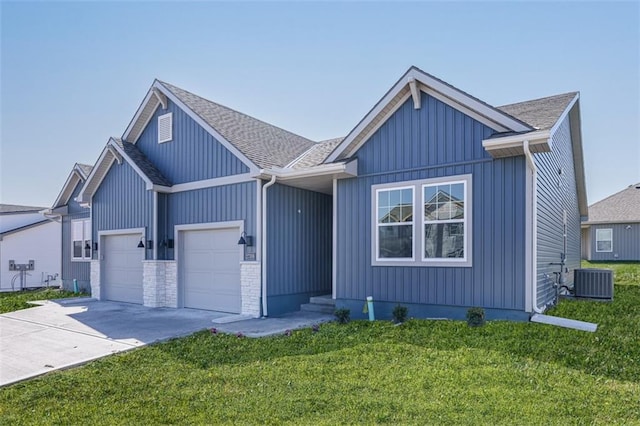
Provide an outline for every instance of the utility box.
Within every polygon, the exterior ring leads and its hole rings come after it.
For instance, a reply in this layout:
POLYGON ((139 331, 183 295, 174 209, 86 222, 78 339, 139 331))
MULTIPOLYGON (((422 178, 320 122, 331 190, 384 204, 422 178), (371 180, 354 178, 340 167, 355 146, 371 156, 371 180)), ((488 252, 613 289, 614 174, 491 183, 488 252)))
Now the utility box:
POLYGON ((575 297, 609 300, 613 300, 614 289, 613 282, 613 271, 606 269, 576 269, 574 272, 574 287, 575 297))

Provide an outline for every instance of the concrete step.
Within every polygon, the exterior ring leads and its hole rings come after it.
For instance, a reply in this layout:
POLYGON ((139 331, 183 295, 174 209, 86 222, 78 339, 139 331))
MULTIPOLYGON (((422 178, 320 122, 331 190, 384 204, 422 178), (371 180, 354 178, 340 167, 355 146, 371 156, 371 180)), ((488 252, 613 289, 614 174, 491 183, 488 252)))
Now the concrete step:
POLYGON ((324 295, 320 296, 310 297, 310 303, 313 304, 319 304, 326 305, 335 306, 335 299, 332 299, 331 295, 324 295))
POLYGON ((307 303, 309 304, 302 304, 300 308, 301 311, 312 312, 317 312, 329 314, 333 314, 335 310, 335 307, 331 305, 323 304, 307 303))

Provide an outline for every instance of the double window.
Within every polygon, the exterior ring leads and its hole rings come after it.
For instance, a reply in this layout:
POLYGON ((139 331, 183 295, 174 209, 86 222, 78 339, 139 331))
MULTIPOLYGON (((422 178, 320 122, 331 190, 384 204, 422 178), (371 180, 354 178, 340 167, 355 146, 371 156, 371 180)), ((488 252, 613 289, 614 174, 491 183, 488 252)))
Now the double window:
POLYGON ((444 178, 376 185, 372 189, 372 199, 374 204, 372 264, 382 266, 398 265, 407 266, 471 266, 471 175, 464 175, 444 178))
POLYGON ((602 229, 596 229, 596 252, 612 252, 612 245, 613 235, 612 228, 604 228, 602 229))
POLYGON ((82 220, 71 220, 71 238, 72 260, 91 260, 91 221, 87 218, 82 220))

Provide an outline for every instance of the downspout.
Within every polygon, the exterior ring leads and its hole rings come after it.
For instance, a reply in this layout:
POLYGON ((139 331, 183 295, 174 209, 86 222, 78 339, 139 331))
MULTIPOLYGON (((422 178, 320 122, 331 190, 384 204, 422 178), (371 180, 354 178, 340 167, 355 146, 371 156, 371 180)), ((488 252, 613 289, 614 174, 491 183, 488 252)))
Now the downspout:
POLYGON ((540 314, 543 314, 543 309, 539 308, 537 304, 537 248, 535 243, 537 228, 537 168, 535 164, 533 156, 529 148, 529 141, 525 140, 523 143, 523 149, 527 163, 532 173, 532 191, 531 195, 532 199, 532 239, 531 243, 532 257, 532 276, 530 277, 532 285, 531 287, 532 307, 533 312, 540 314))
POLYGON ((261 295, 262 303, 262 314, 264 317, 268 316, 267 303, 267 189, 276 182, 276 175, 272 174, 271 180, 262 187, 262 212, 261 216, 262 226, 261 247, 262 279, 261 295))

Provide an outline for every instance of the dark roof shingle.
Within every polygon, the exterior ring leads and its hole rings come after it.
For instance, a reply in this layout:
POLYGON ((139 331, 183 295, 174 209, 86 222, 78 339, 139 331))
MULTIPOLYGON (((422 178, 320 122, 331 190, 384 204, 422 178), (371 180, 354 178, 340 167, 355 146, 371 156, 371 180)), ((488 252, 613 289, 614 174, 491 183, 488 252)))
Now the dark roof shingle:
POLYGON ((113 138, 119 146, 123 149, 125 153, 138 167, 151 181, 154 185, 171 186, 171 182, 166 178, 162 174, 148 158, 143 152, 139 150, 137 146, 129 142, 123 141, 119 138, 113 138))
POLYGON ((570 92, 564 94, 556 95, 538 99, 511 104, 500 106, 496 108, 540 130, 548 130, 552 128, 570 103, 576 96, 578 92, 570 92))
POLYGON ((323 163, 336 146, 344 140, 344 137, 341 137, 318 142, 314 145, 301 156, 293 163, 292 168, 297 169, 302 169, 319 165, 323 163))
POLYGON ((631 185, 625 189, 589 206, 588 222, 640 222, 640 183, 631 185))

